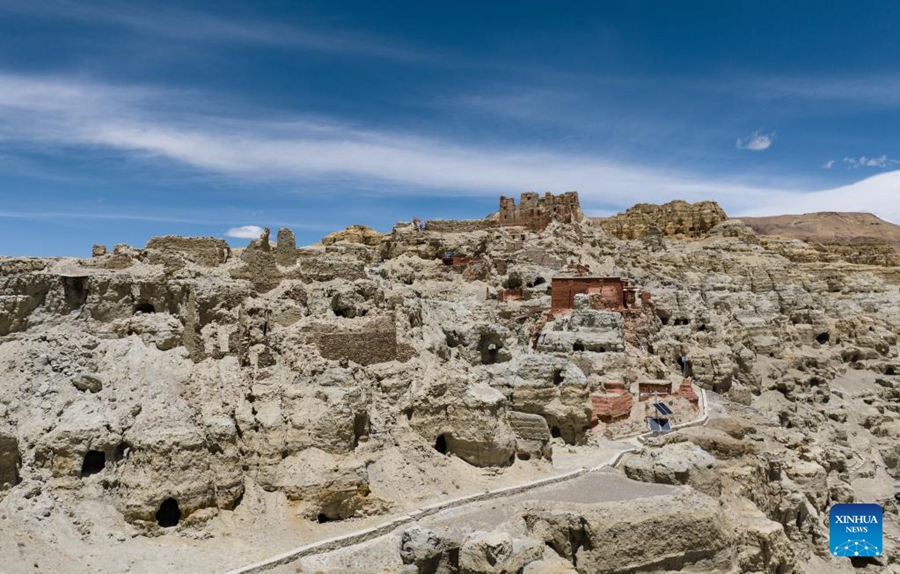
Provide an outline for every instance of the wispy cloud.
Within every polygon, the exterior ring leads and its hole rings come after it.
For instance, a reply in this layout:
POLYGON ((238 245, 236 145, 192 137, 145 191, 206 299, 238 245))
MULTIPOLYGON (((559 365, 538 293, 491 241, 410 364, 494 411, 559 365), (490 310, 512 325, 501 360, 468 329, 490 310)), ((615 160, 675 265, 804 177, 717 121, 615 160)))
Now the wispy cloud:
POLYGON ((835 165, 836 161, 832 159, 827 161, 821 166, 825 169, 830 169, 835 165))
POLYGON ((871 157, 861 156, 857 158, 851 157, 847 157, 843 158, 843 161, 848 167, 853 169, 861 167, 871 167, 875 168, 886 169, 894 165, 900 164, 900 160, 890 158, 886 155, 882 155, 877 157, 871 157))
MULTIPOLYGON (((774 214, 797 198, 815 197, 817 209, 833 209, 844 205, 862 209, 900 212, 896 180, 880 180, 857 189, 849 204, 842 192, 812 192, 778 183, 765 184, 738 177, 721 178, 685 171, 664 169, 539 148, 473 145, 386 131, 365 130, 337 122, 299 118, 235 121, 230 117, 255 117, 256 113, 232 113, 227 116, 212 115, 205 110, 215 109, 214 100, 197 93, 187 98, 153 89, 116 87, 56 78, 29 78, 0 74, 0 139, 36 146, 76 146, 114 151, 150 162, 170 162, 232 179, 243 178, 249 182, 278 179, 295 182, 338 181, 346 191, 357 187, 389 193, 441 194, 494 196, 528 190, 579 190, 588 211, 627 207, 637 200, 659 202, 679 198, 691 201, 714 198, 735 213, 762 209, 774 214), (159 102, 192 101, 197 108, 167 109, 159 102)), ((773 134, 753 134, 770 138, 773 134)))
POLYGON ((225 233, 226 237, 245 239, 257 239, 262 233, 264 228, 254 225, 245 225, 243 226, 230 228, 225 233))
POLYGON ((790 100, 852 103, 875 107, 895 107, 900 105, 900 73, 888 73, 865 75, 823 76, 766 76, 744 75, 724 81, 717 81, 708 85, 719 91, 726 91, 745 98, 760 100, 790 100))
POLYGON ((753 151, 763 151, 769 149, 773 143, 775 135, 775 133, 762 133, 757 131, 745 138, 737 138, 735 146, 737 149, 741 149, 753 151))
POLYGON ((78 21, 91 25, 100 24, 124 28, 134 32, 183 41, 194 42, 245 44, 365 56, 406 61, 432 61, 437 58, 423 50, 401 45, 392 40, 360 32, 324 28, 320 26, 299 27, 245 17, 238 19, 230 19, 210 14, 158 5, 127 4, 119 2, 71 2, 64 0, 51 0, 39 2, 8 0, 0 4, 0 12, 6 11, 46 18, 59 18, 78 21))

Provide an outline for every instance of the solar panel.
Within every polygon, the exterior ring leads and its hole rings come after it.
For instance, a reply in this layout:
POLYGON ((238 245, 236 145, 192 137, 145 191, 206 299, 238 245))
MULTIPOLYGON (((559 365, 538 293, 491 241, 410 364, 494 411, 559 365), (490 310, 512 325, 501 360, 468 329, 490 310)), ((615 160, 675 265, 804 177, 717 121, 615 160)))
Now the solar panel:
POLYGON ((671 425, 668 420, 664 419, 649 418, 648 423, 649 429, 653 432, 671 432, 671 425))
POLYGON ((654 403, 654 407, 663 415, 669 416, 673 414, 673 412, 665 403, 661 403, 657 402, 658 403, 654 403))

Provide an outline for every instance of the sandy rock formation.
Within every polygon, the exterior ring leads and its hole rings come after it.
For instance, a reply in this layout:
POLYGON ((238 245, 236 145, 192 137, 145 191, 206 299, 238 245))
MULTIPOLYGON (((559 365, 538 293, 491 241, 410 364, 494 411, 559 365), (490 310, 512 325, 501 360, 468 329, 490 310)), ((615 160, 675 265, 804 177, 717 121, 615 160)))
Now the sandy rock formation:
POLYGON ((384 237, 384 235, 364 225, 351 225, 345 229, 328 235, 322 239, 322 245, 332 245, 339 242, 343 242, 354 243, 374 247, 379 245, 384 237))
POLYGON ((664 568, 670 564, 690 564, 701 560, 722 564, 727 562, 730 537, 726 516, 715 500, 700 493, 684 493, 671 497, 569 508, 534 510, 524 513, 528 535, 542 541, 582 572, 613 573, 664 568))
POLYGON ((649 204, 638 204, 624 212, 601 221, 601 228, 608 233, 622 239, 639 239, 653 234, 657 230, 666 236, 702 237, 715 227, 727 220, 726 214, 718 204, 712 201, 703 201, 692 204, 678 200, 661 205, 649 204))
POLYGON ((621 467, 626 475, 635 480, 665 484, 686 484, 701 492, 713 496, 719 496, 721 492, 721 482, 718 471, 717 461, 702 449, 689 441, 662 446, 658 449, 648 449, 638 454, 626 454, 621 461, 621 467))

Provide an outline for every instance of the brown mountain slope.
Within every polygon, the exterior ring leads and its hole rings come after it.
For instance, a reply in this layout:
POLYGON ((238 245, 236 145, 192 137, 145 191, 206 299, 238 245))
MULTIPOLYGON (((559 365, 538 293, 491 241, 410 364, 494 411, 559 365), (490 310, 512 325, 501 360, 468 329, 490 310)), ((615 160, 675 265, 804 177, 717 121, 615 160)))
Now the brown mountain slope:
POLYGON ((775 235, 790 238, 828 243, 885 242, 900 248, 900 226, 883 220, 869 213, 849 212, 820 212, 808 214, 761 217, 738 217, 761 235, 775 235))

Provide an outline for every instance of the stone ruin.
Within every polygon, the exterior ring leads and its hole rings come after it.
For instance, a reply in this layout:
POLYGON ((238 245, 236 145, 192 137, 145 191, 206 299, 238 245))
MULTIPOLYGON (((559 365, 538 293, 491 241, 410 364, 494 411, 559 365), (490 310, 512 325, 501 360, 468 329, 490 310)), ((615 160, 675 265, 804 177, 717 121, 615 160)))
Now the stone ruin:
POLYGON ((571 276, 558 276, 553 278, 552 283, 551 308, 553 312, 561 312, 573 309, 576 295, 588 294, 591 308, 622 312, 628 309, 633 309, 638 306, 637 287, 630 285, 629 280, 619 277, 571 276))
POLYGON ((532 192, 521 193, 519 205, 517 207, 514 198, 500 197, 499 225, 503 227, 516 226, 525 227, 535 232, 544 230, 552 220, 564 223, 574 223, 579 221, 583 218, 577 191, 569 191, 556 196, 548 191, 542 198, 538 193, 532 192))

